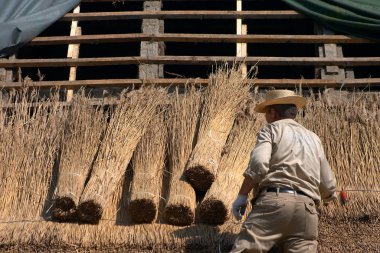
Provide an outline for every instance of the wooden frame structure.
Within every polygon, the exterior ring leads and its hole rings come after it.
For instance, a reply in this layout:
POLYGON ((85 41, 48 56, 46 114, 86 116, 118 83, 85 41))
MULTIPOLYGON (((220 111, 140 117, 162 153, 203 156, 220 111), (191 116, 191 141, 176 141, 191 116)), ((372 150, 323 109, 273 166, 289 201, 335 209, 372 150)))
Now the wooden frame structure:
MULTIPOLYGON (((59 20, 55 25, 71 22, 70 35, 39 36, 24 47, 24 51, 33 50, 39 47, 68 46, 67 57, 58 58, 36 57, 29 58, 13 57, 6 59, 0 59, 0 73, 7 73, 7 77, 0 78, 0 84, 3 89, 11 89, 21 87, 22 83, 15 78, 9 78, 9 71, 28 68, 52 68, 56 69, 69 68, 69 74, 66 80, 56 80, 50 76, 48 81, 33 80, 33 86, 47 88, 58 86, 69 89, 67 97, 68 102, 72 95, 72 90, 83 86, 104 88, 109 87, 124 87, 132 85, 153 84, 164 86, 190 84, 207 85, 207 79, 201 76, 173 78, 166 77, 161 74, 148 75, 150 78, 140 78, 142 73, 136 73, 133 78, 94 78, 88 77, 77 79, 77 73, 81 67, 126 66, 135 65, 168 66, 212 66, 219 63, 228 62, 241 62, 249 67, 253 65, 275 67, 281 66, 290 68, 294 66, 315 68, 324 73, 341 73, 332 77, 320 76, 316 75, 311 78, 304 78, 302 71, 297 79, 284 75, 276 78, 263 76, 251 81, 261 87, 339 87, 380 87, 380 75, 376 75, 376 68, 380 70, 380 55, 364 55, 345 56, 341 46, 348 45, 374 45, 378 47, 378 43, 365 39, 327 32, 317 32, 313 34, 285 33, 267 33, 263 34, 252 32, 247 21, 268 21, 286 25, 284 21, 303 22, 307 21, 313 23, 310 19, 292 10, 286 9, 281 10, 268 8, 264 10, 244 9, 248 4, 253 6, 261 0, 248 1, 234 0, 236 9, 217 10, 219 3, 232 1, 219 1, 214 10, 167 10, 159 8, 143 8, 140 10, 120 11, 116 6, 113 11, 98 12, 100 11, 81 12, 79 6, 59 20), (180 23, 196 20, 236 20, 236 33, 185 33, 159 32, 161 28, 157 27, 146 29, 147 23, 142 23, 140 33, 109 33, 87 34, 81 30, 80 25, 90 22, 116 22, 130 20, 161 20, 165 27, 165 20, 175 20, 180 23), (165 55, 156 52, 151 48, 164 43, 191 43, 225 45, 236 44, 236 55, 196 55, 165 55), (80 57, 80 51, 81 45, 91 45, 95 46, 106 44, 111 47, 116 43, 120 44, 137 43, 146 45, 153 52, 144 55, 142 47, 140 52, 133 56, 114 55, 103 57, 80 57), (264 45, 269 46, 284 45, 308 45, 316 48, 314 56, 254 55, 250 54, 249 48, 258 45, 264 45), (370 67, 374 73, 368 72, 367 76, 355 77, 355 67, 366 67, 370 67)), ((95 4, 111 5, 115 4, 115 0, 82 0, 81 5, 89 6, 95 4)), ((125 0, 120 2, 125 5, 131 2, 141 2, 145 4, 150 2, 161 3, 178 1, 178 5, 186 4, 187 0, 165 0, 159 1, 125 0)), ((209 0, 210 4, 217 2, 209 0)), ((272 5, 277 3, 273 0, 272 5)))

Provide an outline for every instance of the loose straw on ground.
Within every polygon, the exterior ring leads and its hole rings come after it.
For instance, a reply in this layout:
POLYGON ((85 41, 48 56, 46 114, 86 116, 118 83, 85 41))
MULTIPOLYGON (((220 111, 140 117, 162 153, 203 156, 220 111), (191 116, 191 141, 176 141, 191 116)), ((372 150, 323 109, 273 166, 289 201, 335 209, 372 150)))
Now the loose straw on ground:
POLYGON ((259 130, 264 124, 263 116, 258 114, 252 114, 253 103, 247 103, 245 109, 237 118, 229 136, 224 150, 224 154, 221 159, 216 179, 209 190, 207 192, 202 202, 199 206, 199 213, 202 223, 205 223, 215 225, 220 225, 227 221, 231 216, 230 211, 232 203, 237 195, 244 178, 243 174, 248 165, 251 151, 253 150, 256 140, 256 135, 259 130))
POLYGON ((134 153, 132 160, 133 176, 128 207, 128 213, 132 221, 136 223, 150 223, 154 221, 157 215, 161 194, 162 178, 165 165, 165 160, 167 144, 167 130, 164 121, 164 112, 161 112, 155 116, 146 132, 140 141, 134 153))
POLYGON ((91 105, 89 100, 80 93, 73 98, 71 105, 68 109, 69 113, 68 118, 66 122, 59 167, 58 180, 51 211, 52 218, 59 221, 67 221, 74 220, 76 216, 76 209, 87 178, 100 143, 100 138, 105 125, 102 107, 95 108, 91 105))
POLYGON ((149 125, 152 118, 156 112, 156 108, 159 102, 161 102, 162 91, 146 88, 128 93, 126 99, 118 105, 112 115, 103 139, 96 159, 93 166, 93 171, 80 199, 78 207, 78 217, 81 222, 98 223, 109 197, 113 194, 120 180, 124 179, 124 173, 135 149, 142 136, 149 125))
POLYGON ((230 68, 226 67, 218 69, 215 73, 210 76, 210 84, 206 89, 203 107, 200 122, 200 127, 196 145, 190 157, 186 171, 186 178, 191 185, 196 189, 203 191, 207 190, 215 179, 221 156, 221 153, 233 124, 236 114, 243 103, 248 97, 250 87, 246 83, 246 78, 242 78, 241 67, 234 66, 230 68))
POLYGON ((167 199, 164 214, 164 218, 169 224, 182 226, 191 224, 194 219, 196 200, 195 192, 191 185, 184 181, 183 177, 183 173, 185 169, 186 163, 191 153, 193 146, 193 142, 196 129, 200 106, 200 93, 193 89, 182 95, 178 95, 178 89, 172 98, 172 104, 169 113, 168 127, 169 131, 169 153, 168 157, 169 163, 168 175, 170 180, 167 192, 167 199))

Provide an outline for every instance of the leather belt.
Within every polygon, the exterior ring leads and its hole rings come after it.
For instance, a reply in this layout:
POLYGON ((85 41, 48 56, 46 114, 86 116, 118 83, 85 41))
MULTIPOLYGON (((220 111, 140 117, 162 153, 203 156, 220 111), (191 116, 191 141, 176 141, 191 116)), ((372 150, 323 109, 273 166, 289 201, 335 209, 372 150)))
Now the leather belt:
POLYGON ((301 191, 297 191, 292 189, 287 188, 275 187, 277 188, 273 187, 268 187, 270 188, 264 188, 263 192, 273 192, 288 193, 301 195, 309 197, 308 195, 301 191))

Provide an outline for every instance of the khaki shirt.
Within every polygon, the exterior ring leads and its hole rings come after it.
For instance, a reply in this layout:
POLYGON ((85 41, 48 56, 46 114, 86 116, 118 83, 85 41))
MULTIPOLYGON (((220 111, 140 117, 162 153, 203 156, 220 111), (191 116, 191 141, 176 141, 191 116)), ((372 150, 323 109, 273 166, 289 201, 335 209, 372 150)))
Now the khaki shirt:
POLYGON ((262 189, 266 187, 286 187, 303 192, 313 199, 319 201, 333 195, 336 189, 336 181, 324 153, 323 147, 318 136, 295 121, 291 119, 282 119, 266 125, 257 135, 257 141, 254 150, 252 151, 250 161, 244 175, 252 178, 255 184, 255 189, 262 189))

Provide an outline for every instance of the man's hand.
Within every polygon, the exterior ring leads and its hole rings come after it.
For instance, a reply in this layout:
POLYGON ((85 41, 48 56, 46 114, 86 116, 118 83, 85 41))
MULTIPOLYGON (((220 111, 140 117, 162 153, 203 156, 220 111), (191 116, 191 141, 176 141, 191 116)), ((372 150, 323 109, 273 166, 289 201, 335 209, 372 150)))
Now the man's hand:
POLYGON ((248 200, 248 196, 239 194, 235 201, 233 202, 232 206, 232 210, 231 210, 236 220, 240 221, 245 212, 247 205, 248 200))
POLYGON ((338 198, 337 197, 336 192, 335 191, 333 194, 328 197, 324 199, 323 198, 323 202, 325 206, 328 205, 328 204, 338 198))

